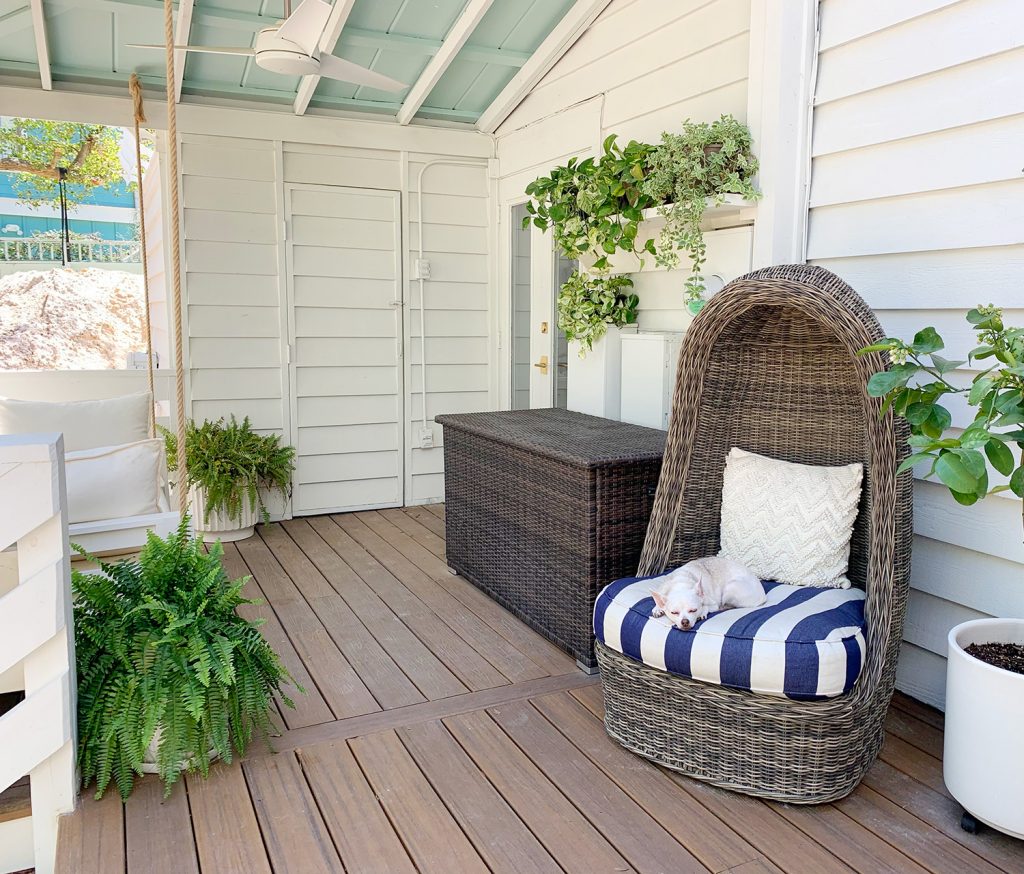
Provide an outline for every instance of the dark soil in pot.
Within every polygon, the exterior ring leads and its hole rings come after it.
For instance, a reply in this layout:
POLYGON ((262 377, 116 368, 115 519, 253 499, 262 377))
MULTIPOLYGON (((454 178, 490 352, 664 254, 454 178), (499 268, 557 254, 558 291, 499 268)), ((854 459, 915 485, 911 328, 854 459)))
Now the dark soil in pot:
POLYGON ((1024 674, 1024 645, 1005 643, 986 643, 982 644, 972 644, 965 648, 966 653, 986 663, 1014 673, 1024 674))

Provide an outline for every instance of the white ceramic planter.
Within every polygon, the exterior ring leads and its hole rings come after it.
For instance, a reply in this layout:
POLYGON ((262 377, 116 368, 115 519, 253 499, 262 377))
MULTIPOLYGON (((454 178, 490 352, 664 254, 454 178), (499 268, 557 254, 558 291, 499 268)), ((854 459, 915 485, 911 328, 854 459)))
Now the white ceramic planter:
MULTIPOLYGON (((159 743, 162 735, 162 727, 158 726, 150 743, 145 752, 141 769, 145 773, 153 774, 159 773, 158 758, 159 743)), ((217 760, 219 756, 215 749, 211 748, 208 753, 211 763, 217 760)), ((191 765, 192 761, 185 761, 180 763, 180 767, 184 769, 191 765)))
POLYGON ((206 509, 206 498, 204 490, 193 487, 190 491, 190 501, 192 521, 197 533, 207 541, 215 541, 230 542, 245 539, 253 535, 258 514, 250 507, 248 499, 243 500, 242 510, 238 518, 233 518, 220 511, 211 512, 207 520, 205 513, 206 509))
POLYGON ((1024 619, 980 619, 962 623, 951 630, 948 637, 948 651, 944 748, 944 780, 951 794, 975 819, 1012 836, 1024 839, 1024 744, 1021 739, 1024 722, 1024 676, 992 666, 970 656, 963 650, 973 643, 1007 643, 1024 644, 1024 619))
POLYGON ((568 344, 567 405, 569 410, 615 420, 620 420, 622 334, 635 334, 638 329, 635 325, 624 327, 609 326, 607 332, 601 339, 597 340, 583 358, 579 358, 580 344, 575 341, 568 344))

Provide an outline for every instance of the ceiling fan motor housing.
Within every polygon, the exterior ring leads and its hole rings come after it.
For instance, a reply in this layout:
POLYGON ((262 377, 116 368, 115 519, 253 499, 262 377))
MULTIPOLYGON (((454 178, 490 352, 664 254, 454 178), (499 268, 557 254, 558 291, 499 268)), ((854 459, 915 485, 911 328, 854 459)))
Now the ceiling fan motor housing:
POLYGON ((297 45, 278 36, 279 25, 262 29, 257 34, 254 47, 256 63, 261 68, 276 73, 295 76, 299 76, 317 73, 320 67, 319 60, 307 54, 297 45))

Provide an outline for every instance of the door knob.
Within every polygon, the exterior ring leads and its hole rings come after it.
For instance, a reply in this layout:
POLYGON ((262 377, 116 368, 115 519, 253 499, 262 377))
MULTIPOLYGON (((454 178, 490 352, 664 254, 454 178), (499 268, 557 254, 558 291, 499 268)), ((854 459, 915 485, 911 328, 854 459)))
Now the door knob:
POLYGON ((546 375, 548 373, 549 363, 547 355, 541 355, 539 362, 533 364, 533 366, 539 369, 542 373, 546 375))

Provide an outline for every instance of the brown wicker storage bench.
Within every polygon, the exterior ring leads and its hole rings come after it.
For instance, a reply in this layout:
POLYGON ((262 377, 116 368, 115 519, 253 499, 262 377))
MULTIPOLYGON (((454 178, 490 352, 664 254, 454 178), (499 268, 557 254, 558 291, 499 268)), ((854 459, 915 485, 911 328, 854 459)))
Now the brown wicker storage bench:
POLYGON ((596 593, 608 583, 636 570, 658 479, 665 439, 664 432, 557 409, 545 409, 436 416, 444 431, 447 561, 449 566, 565 650, 587 671, 596 669, 592 615, 596 593))

